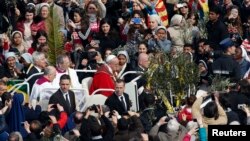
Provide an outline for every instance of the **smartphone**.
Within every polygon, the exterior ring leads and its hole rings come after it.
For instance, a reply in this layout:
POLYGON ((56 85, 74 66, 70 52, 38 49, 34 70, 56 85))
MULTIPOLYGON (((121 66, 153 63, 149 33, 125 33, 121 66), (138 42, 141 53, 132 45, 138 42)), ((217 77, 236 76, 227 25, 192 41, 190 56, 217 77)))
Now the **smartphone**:
POLYGON ((247 105, 243 104, 238 104, 238 107, 237 105, 238 109, 242 109, 240 110, 245 109, 243 108, 247 105))
POLYGON ((135 24, 140 24, 141 22, 141 18, 132 18, 132 22, 135 24))
POLYGON ((69 23, 73 21, 70 19, 67 20, 68 24, 69 23))
POLYGON ((25 122, 21 122, 21 126, 24 126, 25 124, 25 122))

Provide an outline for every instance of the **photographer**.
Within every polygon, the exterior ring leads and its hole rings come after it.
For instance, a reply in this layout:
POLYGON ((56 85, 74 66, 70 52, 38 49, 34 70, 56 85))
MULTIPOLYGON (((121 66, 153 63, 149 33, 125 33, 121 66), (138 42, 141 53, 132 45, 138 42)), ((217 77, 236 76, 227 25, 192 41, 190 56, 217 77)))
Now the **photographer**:
MULTIPOLYGON (((142 124, 139 118, 139 114, 134 112, 128 111, 128 115, 124 115, 124 116, 118 119, 118 116, 116 116, 117 118, 115 122, 117 123, 117 127, 118 131, 116 132, 114 137, 113 140, 116 141, 121 141, 126 140, 126 141, 138 136, 140 137, 143 132, 144 129, 142 124)), ((116 115, 117 115, 117 113, 113 114, 116 115)))
POLYGON ((182 140, 187 132, 187 129, 183 126, 173 117, 171 117, 163 116, 154 127, 150 130, 149 135, 152 138, 156 140, 163 141, 167 141, 165 140, 172 141, 182 141, 182 140))
POLYGON ((73 121, 75 125, 75 129, 74 127, 71 131, 66 132, 64 136, 65 138, 71 141, 78 141, 79 139, 80 133, 79 131, 82 123, 83 117, 84 116, 82 112, 77 112, 79 111, 75 112, 73 117, 73 121))
POLYGON ((164 108, 162 108, 161 104, 155 100, 155 95, 150 93, 148 94, 144 91, 139 97, 140 100, 141 98, 141 104, 142 102, 145 106, 144 110, 143 108, 140 117, 140 119, 145 131, 148 132, 149 132, 154 125, 160 117, 164 116, 166 112, 164 108))
POLYGON ((242 80, 237 84, 236 82, 235 84, 230 86, 229 88, 230 90, 229 94, 229 98, 232 110, 236 112, 238 114, 240 121, 241 124, 245 125, 246 123, 246 115, 243 110, 241 106, 244 105, 250 105, 250 101, 247 97, 246 94, 247 94, 245 89, 247 88, 244 88, 248 82, 247 81, 247 80, 242 79, 244 80, 242 80))
POLYGON ((7 126, 5 119, 5 114, 10 107, 11 107, 12 101, 10 100, 8 101, 4 101, 4 106, 2 107, 1 105, 0 112, 0 136, 1 140, 7 140, 8 136, 8 133, 6 132, 7 126))
POLYGON ((59 126, 60 126, 55 116, 51 115, 49 115, 49 117, 51 124, 48 125, 44 128, 42 134, 41 132, 42 136, 42 140, 41 138, 42 141, 47 140, 53 140, 51 141, 59 140, 57 141, 65 140, 61 134, 61 131, 59 126))
MULTIPOLYGON (((101 57, 100 58, 100 53, 96 50, 97 49, 93 47, 89 47, 85 49, 88 51, 84 52, 82 50, 81 54, 82 54, 79 58, 79 64, 78 69, 83 70, 94 70, 98 69, 101 64, 101 62, 99 61, 101 57)), ((79 82, 82 82, 83 79, 89 77, 93 77, 94 73, 90 73, 86 72, 86 73, 79 72, 77 73, 79 80, 79 82)))
POLYGON ((25 125, 23 125, 28 134, 25 140, 28 141, 38 141, 40 140, 42 136, 41 137, 42 128, 42 124, 37 120, 33 120, 30 124, 26 121, 22 123, 25 125))
MULTIPOLYGON (((64 128, 67 122, 68 118, 67 114, 64 110, 63 106, 62 106, 59 104, 49 104, 48 107, 48 111, 47 109, 50 119, 52 115, 54 118, 55 116, 56 124, 58 124, 59 128, 62 129, 64 128)), ((52 120, 52 124, 49 125, 52 127, 54 123, 53 122, 52 120)))
POLYGON ((114 133, 114 128, 109 119, 108 120, 109 114, 109 112, 105 112, 104 114, 102 106, 92 106, 86 110, 85 113, 80 130, 80 140, 85 141, 110 141, 113 139, 114 133), (98 117, 93 116, 94 114, 95 116, 98 112, 98 117))
POLYGON ((221 106, 218 99, 217 94, 216 97, 213 93, 214 97, 214 100, 211 101, 206 104, 202 109, 200 108, 203 102, 203 97, 198 98, 194 103, 192 106, 192 115, 194 119, 198 119, 198 118, 202 117, 203 125, 207 130, 208 125, 223 125, 227 124, 227 116, 225 112, 221 106))
POLYGON ((167 30, 164 26, 159 26, 155 29, 155 33, 154 38, 149 39, 148 43, 149 49, 150 50, 154 51, 152 52, 157 52, 161 51, 168 52, 166 53, 170 52, 171 46, 172 45, 171 41, 170 36, 167 30))
POLYGON ((227 26, 228 31, 231 39, 237 44, 241 44, 242 40, 243 32, 241 20, 239 13, 240 10, 239 9, 237 6, 233 5, 234 6, 231 6, 229 10, 230 10, 225 17, 225 21, 224 22, 227 26))

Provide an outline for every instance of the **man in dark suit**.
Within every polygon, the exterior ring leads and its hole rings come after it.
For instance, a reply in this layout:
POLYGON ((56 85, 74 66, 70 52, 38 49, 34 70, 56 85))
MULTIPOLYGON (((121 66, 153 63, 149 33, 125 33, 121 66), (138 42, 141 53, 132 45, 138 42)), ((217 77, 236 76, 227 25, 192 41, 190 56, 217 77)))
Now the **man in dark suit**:
MULTIPOLYGON (((149 59, 149 55, 145 53, 140 53, 138 57, 138 60, 136 68, 134 68, 134 71, 145 73, 149 67, 150 62, 149 59)), ((135 81, 137 84, 138 90, 142 89, 147 82, 146 78, 140 73, 136 74, 132 74, 127 77, 131 77, 130 78, 129 82, 140 76, 143 76, 135 81)), ((137 91, 139 92, 140 95, 141 93, 141 91, 137 91)))
POLYGON ((70 76, 66 74, 65 74, 60 77, 60 84, 59 82, 60 88, 50 97, 49 104, 59 104, 64 108, 66 113, 69 115, 76 111, 75 95, 73 91, 69 90, 70 86, 70 76))
MULTIPOLYGON (((26 77, 27 78, 34 74, 43 72, 44 69, 47 65, 47 60, 44 53, 38 52, 34 52, 32 56, 33 58, 34 65, 32 65, 30 69, 28 69, 26 77)), ((30 92, 32 89, 33 85, 36 81, 36 80, 42 76, 42 73, 41 75, 37 75, 31 78, 28 82, 30 87, 30 92)))
POLYGON ((131 105, 131 101, 130 103, 129 95, 125 93, 124 92, 125 88, 125 84, 124 80, 120 79, 119 78, 116 82, 115 87, 115 92, 105 101, 105 105, 107 105, 110 109, 110 111, 116 110, 120 115, 123 115, 127 113, 128 110, 129 112, 131 105))

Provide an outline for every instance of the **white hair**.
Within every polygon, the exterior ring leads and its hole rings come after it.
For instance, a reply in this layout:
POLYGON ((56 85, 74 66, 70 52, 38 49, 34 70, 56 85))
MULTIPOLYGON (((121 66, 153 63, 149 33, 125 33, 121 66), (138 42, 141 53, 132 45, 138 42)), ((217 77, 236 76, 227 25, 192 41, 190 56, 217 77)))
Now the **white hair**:
POLYGON ((32 54, 33 60, 33 61, 36 65, 36 61, 37 62, 43 58, 44 56, 45 58, 45 54, 41 52, 35 52, 32 54))
POLYGON ((198 127, 198 123, 193 121, 189 121, 186 126, 187 130, 190 130, 195 127, 197 128, 198 127))
POLYGON ((168 121, 170 122, 167 123, 167 131, 172 132, 178 132, 180 125, 180 124, 176 119, 172 119, 168 121))

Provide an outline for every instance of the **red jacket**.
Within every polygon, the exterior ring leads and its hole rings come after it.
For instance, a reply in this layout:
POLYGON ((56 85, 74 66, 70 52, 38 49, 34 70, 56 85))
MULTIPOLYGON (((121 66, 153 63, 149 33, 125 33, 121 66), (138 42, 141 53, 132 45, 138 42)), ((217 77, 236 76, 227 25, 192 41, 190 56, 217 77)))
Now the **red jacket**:
MULTIPOLYGON (((42 21, 35 23, 34 20, 30 26, 31 30, 32 31, 37 32, 39 30, 45 30, 46 31, 45 23, 43 19, 42 21)), ((24 36, 24 20, 16 23, 18 24, 16 26, 18 31, 19 30, 24 36)))
POLYGON ((181 121, 179 122, 183 121, 182 115, 185 114, 187 116, 186 120, 187 122, 193 120, 192 115, 191 108, 188 108, 186 107, 182 109, 178 114, 178 121, 181 121), (190 109, 189 111, 187 110, 190 109))
MULTIPOLYGON (((67 122, 68 118, 67 113, 65 111, 61 111, 63 112, 60 112, 60 116, 58 121, 57 124, 59 125, 60 129, 63 129, 67 122)), ((53 125, 54 124, 49 125, 52 127, 53 125)))

